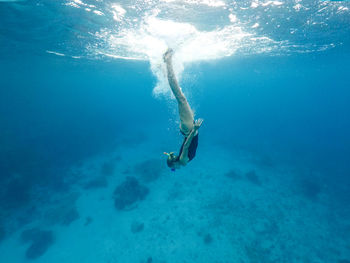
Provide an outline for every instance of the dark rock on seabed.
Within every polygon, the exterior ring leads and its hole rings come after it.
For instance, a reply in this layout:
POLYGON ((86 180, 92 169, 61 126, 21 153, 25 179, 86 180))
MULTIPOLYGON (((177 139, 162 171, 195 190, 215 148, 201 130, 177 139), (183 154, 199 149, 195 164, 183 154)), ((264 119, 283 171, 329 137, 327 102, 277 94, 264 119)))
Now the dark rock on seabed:
POLYGON ((164 163, 161 160, 157 159, 150 159, 137 164, 134 168, 134 172, 139 175, 139 177, 142 182, 149 183, 154 181, 158 179, 161 175, 164 167, 164 163))
POLYGON ((54 236, 52 231, 45 231, 35 228, 27 230, 26 230, 22 232, 21 237, 22 242, 27 243, 31 243, 26 252, 26 258, 32 260, 38 258, 44 254, 54 242, 54 236))
POLYGON ((226 173, 225 172, 225 177, 229 178, 233 180, 236 180, 241 179, 239 174, 234 170, 233 169, 231 170, 226 173))
POLYGON ((300 181, 301 186, 301 192, 303 196, 311 200, 317 200, 318 197, 322 189, 319 181, 315 178, 305 178, 300 181))
POLYGON ((254 170, 252 170, 246 173, 246 178, 252 183, 259 186, 261 185, 261 182, 259 178, 254 170))
POLYGON ((76 206, 76 201, 79 197, 79 193, 73 192, 66 195, 61 194, 56 200, 52 201, 51 205, 46 208, 43 216, 47 225, 53 225, 57 224, 65 226, 69 226, 72 222, 79 219, 80 217, 78 210, 76 206))
POLYGON ((62 222, 61 224, 65 226, 69 226, 72 222, 79 219, 80 217, 80 216, 76 207, 72 207, 62 218, 62 222))
POLYGON ((118 210, 124 210, 129 209, 138 201, 144 200, 146 196, 147 196, 149 192, 148 188, 140 184, 136 178, 128 176, 123 183, 122 183, 118 186, 116 188, 114 192, 114 200, 115 208, 118 210))
POLYGON ((211 235, 210 234, 206 234, 203 239, 204 243, 208 245, 209 243, 210 245, 213 241, 213 239, 211 235))
POLYGON ((86 217, 85 221, 84 226, 87 226, 92 223, 93 219, 92 218, 88 216, 89 217, 86 217))
POLYGON ((137 222, 133 222, 131 225, 131 232, 135 234, 135 233, 139 233, 139 232, 143 231, 144 227, 144 223, 137 222))

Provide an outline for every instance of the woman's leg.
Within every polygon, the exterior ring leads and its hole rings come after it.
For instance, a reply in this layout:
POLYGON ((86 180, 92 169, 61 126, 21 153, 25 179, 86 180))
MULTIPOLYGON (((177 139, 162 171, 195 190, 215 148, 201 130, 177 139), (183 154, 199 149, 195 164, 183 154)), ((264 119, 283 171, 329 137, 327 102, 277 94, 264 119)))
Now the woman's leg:
POLYGON ((192 131, 193 127, 194 118, 193 113, 185 96, 183 95, 184 96, 178 99, 177 98, 179 111, 180 121, 180 130, 186 135, 187 135, 192 131))
POLYGON ((163 57, 167 67, 167 76, 170 87, 178 103, 179 112, 180 120, 180 129, 186 136, 190 133, 193 128, 194 116, 189 104, 185 96, 181 90, 180 86, 179 86, 174 73, 172 63, 172 57, 173 51, 169 48, 166 53, 165 52, 164 57, 163 57))

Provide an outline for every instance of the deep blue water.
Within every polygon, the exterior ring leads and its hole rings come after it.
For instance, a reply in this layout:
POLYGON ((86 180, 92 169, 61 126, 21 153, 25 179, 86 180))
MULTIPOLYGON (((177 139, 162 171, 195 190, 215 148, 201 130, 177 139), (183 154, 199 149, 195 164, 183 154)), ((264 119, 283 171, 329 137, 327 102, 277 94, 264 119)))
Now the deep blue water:
MULTIPOLYGON (((151 93, 158 80, 152 71, 148 60, 129 60, 90 56, 89 52, 75 53, 79 48, 88 45, 89 38, 70 39, 75 28, 78 18, 69 18, 70 12, 65 6, 54 5, 45 1, 26 1, 18 3, 8 3, 0 1, 0 10, 0 212, 0 245, 37 219, 28 217, 24 220, 14 215, 26 211, 33 205, 33 199, 38 186, 49 189, 46 195, 69 192, 72 186, 66 177, 70 168, 96 156, 111 153, 123 145, 129 151, 144 140, 151 140, 151 144, 165 150, 180 145, 181 138, 177 133, 176 114, 173 110, 177 105, 166 96, 155 97, 151 93), (33 24, 33 31, 28 30, 30 23, 45 23, 54 17, 56 11, 58 20, 46 25, 33 24), (145 136, 149 130, 160 136, 156 139, 145 136), (48 50, 66 54, 61 56, 46 52, 48 50), (78 60, 70 56, 82 56, 78 60), (2 241, 1 233, 5 233, 2 241)), ((268 167, 287 166, 306 182, 314 182, 306 187, 310 195, 322 192, 329 197, 329 213, 339 215, 345 222, 350 219, 349 203, 350 199, 350 76, 349 15, 348 10, 346 16, 332 15, 332 27, 318 31, 308 31, 308 37, 295 40, 299 45, 303 42, 324 45, 334 41, 334 47, 308 52, 284 52, 275 51, 259 53, 246 51, 221 58, 186 63, 180 82, 198 116, 204 119, 200 140, 203 150, 214 149, 211 153, 215 161, 217 146, 226 152, 242 150, 260 158, 268 167)), ((157 155, 145 148, 150 159, 159 159, 167 167, 161 152, 157 155)), ((196 165, 206 169, 207 163, 199 163, 202 148, 198 147, 196 165)), ((348 258, 340 254, 337 262, 350 262, 350 251, 346 247, 348 258)), ((347 232, 338 239, 349 241, 350 231, 347 223, 347 232)), ((274 31, 277 40, 284 39, 284 35, 274 31)), ((274 262, 295 262, 296 258, 285 261, 278 259, 274 262)), ((319 259, 298 262, 328 262, 319 259)), ((269 27, 260 31, 271 36, 269 27)), ((287 15, 282 12, 276 14, 277 18, 287 15)), ((196 262, 185 258, 183 262, 196 262)), ((273 262, 263 258, 261 262, 273 262)))

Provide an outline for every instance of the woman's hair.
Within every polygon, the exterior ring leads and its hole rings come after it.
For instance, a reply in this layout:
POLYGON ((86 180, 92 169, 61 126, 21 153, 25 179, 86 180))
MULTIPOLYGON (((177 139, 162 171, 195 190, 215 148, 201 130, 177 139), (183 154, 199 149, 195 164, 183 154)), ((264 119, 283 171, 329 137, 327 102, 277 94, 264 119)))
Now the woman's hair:
POLYGON ((167 159, 167 163, 168 167, 173 168, 174 168, 174 164, 176 160, 176 155, 175 157, 174 153, 170 153, 167 159))

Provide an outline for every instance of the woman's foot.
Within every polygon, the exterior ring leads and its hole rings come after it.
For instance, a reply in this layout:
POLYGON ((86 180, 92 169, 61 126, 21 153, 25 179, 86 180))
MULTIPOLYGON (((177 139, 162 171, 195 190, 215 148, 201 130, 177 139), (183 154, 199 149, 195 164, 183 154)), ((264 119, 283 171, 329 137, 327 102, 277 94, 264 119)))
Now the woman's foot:
POLYGON ((170 60, 171 60, 172 57, 174 52, 171 48, 168 48, 166 52, 164 53, 163 58, 164 62, 166 62, 166 63, 170 60))

